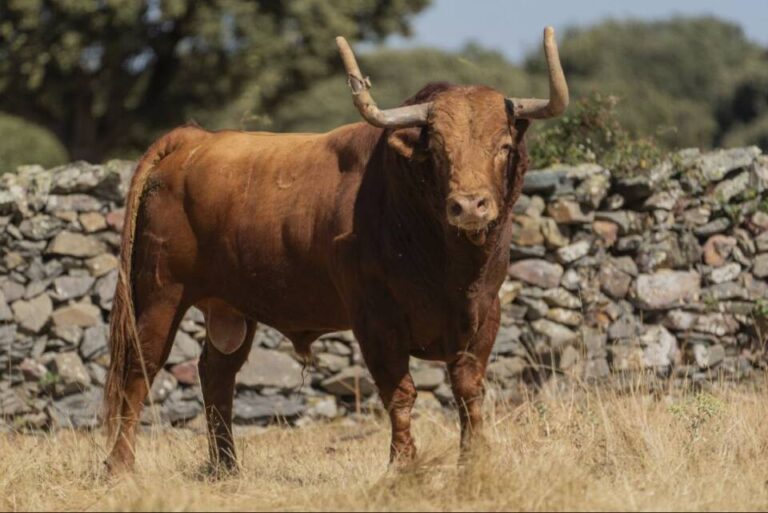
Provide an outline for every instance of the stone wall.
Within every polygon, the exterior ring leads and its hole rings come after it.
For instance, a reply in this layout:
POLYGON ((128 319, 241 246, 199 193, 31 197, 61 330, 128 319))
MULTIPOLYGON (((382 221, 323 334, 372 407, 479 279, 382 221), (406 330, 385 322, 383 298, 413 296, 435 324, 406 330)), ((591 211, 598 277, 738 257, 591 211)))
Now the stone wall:
MULTIPOLYGON (((487 377, 496 398, 516 396, 523 387, 567 378, 607 383, 616 375, 649 370, 673 383, 746 378, 763 363, 761 328, 768 311, 768 200, 768 159, 755 147, 700 154, 697 150, 682 150, 651 171, 634 177, 619 177, 593 164, 529 172, 518 204, 508 279, 500 292, 504 316, 487 377)), ((108 356, 106 325, 115 284, 123 199, 134 163, 113 160, 102 166, 76 163, 49 170, 29 165, 0 177, 0 429, 97 426, 108 356)), ((315 363, 305 370, 293 356, 290 345, 277 331, 260 327, 251 357, 239 376, 234 410, 236 423, 265 423, 278 417, 301 423, 375 408, 379 401, 350 332, 327 335, 313 345, 315 363)), ((203 412, 195 365, 205 333, 200 312, 192 310, 181 324, 170 358, 154 384, 143 421, 184 424, 203 412)), ((443 366, 413 361, 412 370, 420 392, 418 408, 441 408, 452 401, 443 366)))

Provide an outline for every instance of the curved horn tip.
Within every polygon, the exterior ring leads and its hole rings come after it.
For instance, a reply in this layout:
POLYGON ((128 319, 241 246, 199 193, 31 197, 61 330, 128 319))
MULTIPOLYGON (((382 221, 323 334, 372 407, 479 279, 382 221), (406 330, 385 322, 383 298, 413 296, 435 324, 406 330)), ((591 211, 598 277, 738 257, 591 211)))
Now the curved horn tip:
POLYGON ((551 26, 546 26, 544 29, 544 37, 548 39, 554 36, 554 28, 551 26))

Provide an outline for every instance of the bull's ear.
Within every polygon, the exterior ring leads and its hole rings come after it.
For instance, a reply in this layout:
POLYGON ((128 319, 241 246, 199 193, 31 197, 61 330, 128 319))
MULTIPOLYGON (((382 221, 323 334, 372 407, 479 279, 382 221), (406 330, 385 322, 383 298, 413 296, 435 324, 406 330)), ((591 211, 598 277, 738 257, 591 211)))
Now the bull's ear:
POLYGON ((406 128, 394 130, 388 137, 388 143, 392 149, 405 158, 409 160, 421 160, 425 158, 427 153, 427 145, 426 138, 424 134, 425 130, 421 127, 416 127, 412 128, 406 128))

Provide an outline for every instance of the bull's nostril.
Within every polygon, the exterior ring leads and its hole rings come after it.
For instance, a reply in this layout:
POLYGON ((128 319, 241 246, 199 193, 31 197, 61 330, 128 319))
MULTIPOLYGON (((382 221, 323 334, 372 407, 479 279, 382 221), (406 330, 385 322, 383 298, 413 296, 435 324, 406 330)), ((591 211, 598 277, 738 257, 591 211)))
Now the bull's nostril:
POLYGON ((459 216, 462 212, 462 206, 457 202, 453 202, 450 206, 450 214, 455 217, 459 216))
POLYGON ((477 209, 481 214, 487 210, 488 200, 487 198, 482 198, 477 201, 476 207, 477 209))

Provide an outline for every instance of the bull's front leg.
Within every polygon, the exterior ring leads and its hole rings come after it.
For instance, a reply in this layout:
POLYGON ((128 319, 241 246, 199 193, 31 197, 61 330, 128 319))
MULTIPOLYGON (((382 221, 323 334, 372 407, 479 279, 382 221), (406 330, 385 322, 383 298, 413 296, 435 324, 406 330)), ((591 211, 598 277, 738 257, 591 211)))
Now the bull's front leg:
POLYGON ((397 352, 382 357, 374 356, 365 356, 366 362, 378 389, 381 400, 389 416, 391 424, 390 464, 401 466, 410 463, 416 455, 416 447, 411 431, 411 414, 417 395, 416 389, 409 370, 409 354, 397 352))
POLYGON ((466 345, 466 349, 458 354, 456 359, 448 363, 448 369, 453 393, 459 412, 461 431, 461 447, 463 457, 472 449, 486 444, 482 431, 482 407, 485 391, 484 381, 487 364, 499 326, 500 312, 499 301, 495 300, 491 308, 475 336, 466 345))
POLYGON ((363 357, 376 385, 384 407, 388 413, 390 419, 392 432, 390 451, 390 463, 401 467, 413 460, 416 454, 416 448, 411 431, 411 413, 417 394, 414 383, 409 371, 409 352, 397 330, 384 322, 366 320, 358 323, 355 333, 359 341, 363 357))

